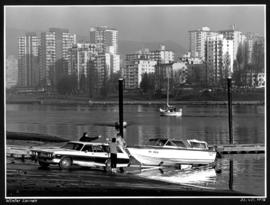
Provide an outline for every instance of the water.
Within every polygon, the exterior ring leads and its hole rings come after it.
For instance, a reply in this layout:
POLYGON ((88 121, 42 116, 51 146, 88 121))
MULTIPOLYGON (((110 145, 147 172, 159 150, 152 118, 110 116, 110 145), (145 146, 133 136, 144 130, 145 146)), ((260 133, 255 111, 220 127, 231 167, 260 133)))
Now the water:
MULTIPOLYGON (((157 136, 168 136, 180 139, 189 139, 193 138, 206 141, 210 144, 224 144, 229 142, 228 135, 228 128, 227 107, 222 105, 209 105, 205 106, 197 105, 189 105, 183 106, 183 117, 160 117, 158 111, 159 105, 124 105, 124 120, 127 121, 129 126, 123 131, 128 145, 140 144, 144 144, 149 138, 157 136)), ((101 141, 108 137, 115 136, 116 132, 113 126, 104 126, 109 124, 113 125, 118 119, 118 106, 108 105, 83 106, 59 105, 18 104, 8 104, 6 107, 6 130, 11 131, 41 133, 60 136, 70 140, 74 140, 79 138, 86 130, 91 137, 100 134, 102 135, 101 141)), ((178 173, 175 171, 160 173, 158 172, 154 175, 145 176, 143 177, 155 176, 157 180, 169 180, 174 178, 174 182, 189 184, 192 186, 200 186, 212 189, 229 189, 229 161, 233 160, 233 190, 263 196, 265 193, 265 159, 264 154, 256 155, 245 155, 241 155, 227 156, 218 160, 218 164, 221 169, 221 173, 214 174, 209 170, 204 170, 206 173, 189 173, 188 178, 186 173, 178 173)), ((265 143, 264 106, 258 105, 235 105, 233 108, 233 131, 234 141, 238 143, 265 143)))

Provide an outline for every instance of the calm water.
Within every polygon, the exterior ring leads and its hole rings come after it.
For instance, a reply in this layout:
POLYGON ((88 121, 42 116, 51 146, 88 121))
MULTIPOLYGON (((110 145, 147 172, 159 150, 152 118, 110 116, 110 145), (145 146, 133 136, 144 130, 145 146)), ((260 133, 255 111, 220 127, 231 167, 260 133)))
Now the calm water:
MULTIPOLYGON (((148 106, 142 105, 124 105, 124 120, 128 122, 129 126, 123 131, 128 145, 143 144, 150 138, 156 136, 168 136, 181 139, 194 138, 202 140, 206 140, 209 144, 221 144, 228 143, 228 130, 227 107, 219 105, 195 106, 190 105, 183 106, 183 117, 178 118, 170 117, 160 117, 158 110, 159 106, 155 105, 148 106)), ((8 104, 6 107, 6 130, 11 131, 42 133, 60 136, 72 140, 77 139, 86 131, 93 136, 100 134, 104 136, 101 140, 116 134, 114 127, 106 126, 102 126, 102 124, 112 124, 118 120, 118 106, 107 105, 91 106, 49 105, 30 104, 25 105, 21 104, 8 104)), ((142 177, 153 178, 165 181, 172 181, 175 183, 189 184, 191 186, 200 186, 212 189, 220 188, 223 189, 229 189, 229 161, 233 160, 233 190, 264 196, 265 192, 265 159, 264 154, 256 155, 242 155, 226 156, 217 162, 221 169, 221 173, 216 173, 211 170, 204 170, 200 172, 192 173, 184 173, 171 170, 166 170, 162 173, 156 170, 146 173, 142 173, 142 177)), ((233 131, 234 141, 238 143, 264 143, 265 133, 264 114, 264 106, 256 105, 238 105, 233 107, 233 131)))

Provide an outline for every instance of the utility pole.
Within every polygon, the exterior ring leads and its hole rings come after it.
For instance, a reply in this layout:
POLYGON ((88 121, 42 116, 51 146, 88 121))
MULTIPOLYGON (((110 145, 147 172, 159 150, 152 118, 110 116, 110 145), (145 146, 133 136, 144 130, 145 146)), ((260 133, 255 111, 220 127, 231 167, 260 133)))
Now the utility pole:
POLYGON ((232 126, 232 106, 231 91, 231 79, 232 81, 231 77, 228 77, 227 79, 228 97, 228 118, 229 122, 228 120, 229 126, 229 143, 232 144, 233 144, 232 126))
POLYGON ((119 128, 121 137, 123 138, 123 78, 120 78, 119 81, 119 128))
POLYGON ((204 62, 206 70, 206 75, 205 84, 207 88, 208 86, 208 71, 207 62, 204 62))

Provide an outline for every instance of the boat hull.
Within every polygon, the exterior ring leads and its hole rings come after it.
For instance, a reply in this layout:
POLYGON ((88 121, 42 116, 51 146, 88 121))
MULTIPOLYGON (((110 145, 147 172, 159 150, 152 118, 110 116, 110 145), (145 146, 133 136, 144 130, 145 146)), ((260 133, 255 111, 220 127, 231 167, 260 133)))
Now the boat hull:
POLYGON ((170 166, 178 164, 206 165, 214 162, 216 158, 216 152, 214 151, 205 150, 183 149, 160 148, 149 148, 141 147, 137 146, 139 147, 128 147, 127 149, 131 156, 132 156, 143 165, 160 166, 158 165, 170 166))
POLYGON ((179 117, 182 116, 182 109, 179 109, 179 111, 170 112, 160 108, 160 116, 175 116, 179 117))

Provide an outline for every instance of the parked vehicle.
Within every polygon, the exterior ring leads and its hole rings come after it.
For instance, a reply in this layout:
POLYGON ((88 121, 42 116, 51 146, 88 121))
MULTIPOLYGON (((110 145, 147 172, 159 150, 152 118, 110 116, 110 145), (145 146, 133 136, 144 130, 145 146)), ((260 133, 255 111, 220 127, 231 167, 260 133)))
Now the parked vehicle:
MULTIPOLYGON (((46 148, 32 149, 31 154, 32 158, 37 160, 41 167, 47 167, 53 164, 59 165, 60 169, 67 169, 74 165, 78 165, 84 167, 102 167, 106 169, 110 168, 110 157, 109 144, 107 143, 90 142, 78 141, 68 141, 64 146, 55 148, 46 148)), ((129 156, 126 151, 122 148, 118 146, 117 149, 118 152, 117 157, 117 168, 121 168, 129 166, 129 156)))
POLYGON ((191 140, 180 140, 164 138, 154 138, 150 139, 148 145, 142 145, 127 147, 127 149, 131 156, 132 156, 143 165, 158 166, 187 165, 206 165, 214 162, 216 158, 216 151, 209 149, 206 142, 193 139, 191 140))

